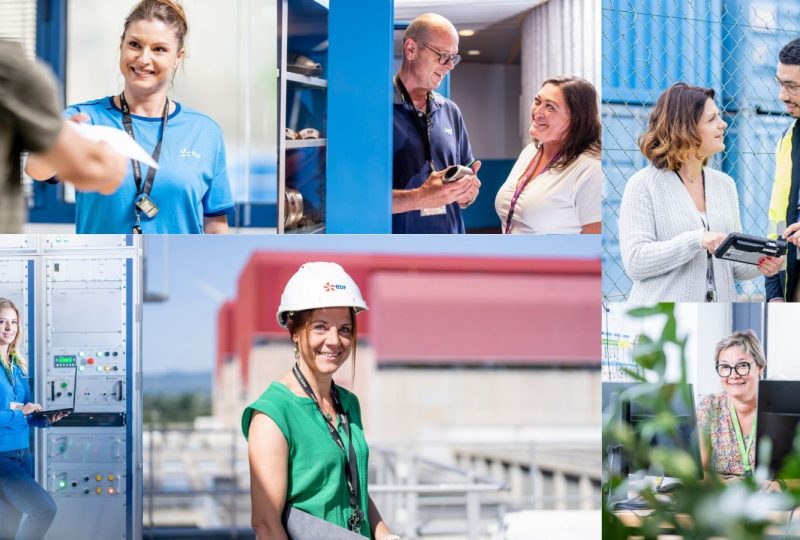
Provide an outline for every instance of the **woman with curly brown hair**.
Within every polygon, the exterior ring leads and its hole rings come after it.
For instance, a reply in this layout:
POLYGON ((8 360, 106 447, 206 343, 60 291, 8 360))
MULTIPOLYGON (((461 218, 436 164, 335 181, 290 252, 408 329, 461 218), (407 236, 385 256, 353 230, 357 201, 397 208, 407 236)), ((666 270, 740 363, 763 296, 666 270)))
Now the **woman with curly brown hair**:
POLYGON ((504 234, 599 234, 601 230, 601 188, 602 184, 601 151, 601 128, 597 92, 590 82, 578 77, 553 77, 545 81, 534 99, 531 109, 531 121, 529 133, 533 141, 523 150, 505 182, 496 194, 495 207, 504 234))
POLYGON ((782 258, 766 257, 756 266, 721 260, 711 255, 729 233, 740 231, 739 202, 734 182, 728 175, 706 166, 709 158, 725 149, 724 133, 727 126, 713 100, 714 90, 677 82, 661 95, 650 117, 647 130, 639 140, 640 149, 652 165, 635 173, 627 183, 620 208, 619 229, 620 248, 625 271, 634 282, 627 301, 636 302, 682 301, 735 301, 735 280, 750 280, 762 275, 773 275, 779 271, 783 262, 782 258))

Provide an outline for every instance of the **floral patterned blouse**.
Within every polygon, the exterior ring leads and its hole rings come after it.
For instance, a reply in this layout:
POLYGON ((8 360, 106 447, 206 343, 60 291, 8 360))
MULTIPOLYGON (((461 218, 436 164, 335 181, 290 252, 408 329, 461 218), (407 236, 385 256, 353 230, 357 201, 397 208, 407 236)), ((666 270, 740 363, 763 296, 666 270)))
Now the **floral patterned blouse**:
MULTIPOLYGON (((731 419, 727 397, 725 392, 715 393, 703 397, 696 411, 698 426, 701 436, 710 436, 711 442, 711 451, 709 466, 715 470, 721 479, 725 480, 743 477, 745 473, 734 427, 731 419)), ((751 470, 755 469, 755 444, 753 444, 748 454, 751 470)), ((749 443, 749 433, 743 433, 745 446, 749 443)))

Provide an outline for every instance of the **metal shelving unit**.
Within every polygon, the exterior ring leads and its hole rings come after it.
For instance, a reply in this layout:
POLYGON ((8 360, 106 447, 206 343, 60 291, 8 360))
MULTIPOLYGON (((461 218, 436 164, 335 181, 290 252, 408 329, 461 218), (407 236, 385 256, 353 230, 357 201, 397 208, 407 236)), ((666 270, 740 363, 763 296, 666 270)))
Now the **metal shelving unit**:
POLYGON ((325 76, 327 72, 328 9, 327 2, 312 0, 281 0, 279 4, 278 53, 279 112, 278 139, 278 233, 325 233, 326 224, 327 94, 328 82, 325 76), (321 76, 311 76, 288 71, 289 59, 295 55, 302 55, 320 64, 322 68, 321 76), (286 140, 285 133, 287 128, 297 131, 310 127, 317 129, 320 133, 320 139, 286 140), (296 211, 287 209, 289 199, 304 206, 300 219, 296 211), (287 216, 294 218, 294 222, 287 222, 287 216))

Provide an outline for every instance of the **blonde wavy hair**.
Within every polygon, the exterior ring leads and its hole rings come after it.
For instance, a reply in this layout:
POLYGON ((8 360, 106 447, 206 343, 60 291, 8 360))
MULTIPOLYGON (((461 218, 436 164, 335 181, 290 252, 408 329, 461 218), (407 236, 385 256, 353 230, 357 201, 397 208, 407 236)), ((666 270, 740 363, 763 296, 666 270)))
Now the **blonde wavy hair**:
MULTIPOLYGON (((7 309, 11 309, 16 313, 18 324, 17 329, 17 333, 13 341, 9 344, 8 351, 8 358, 17 363, 22 372, 27 375, 28 371, 28 366, 27 362, 18 351, 17 346, 20 340, 22 333, 22 327, 20 319, 20 313, 18 308, 11 300, 4 298, 0 298, 0 310, 7 309)), ((6 358, 0 358, 4 365, 9 369, 10 365, 6 365, 6 358)))
MULTIPOLYGON (((638 141, 641 152, 656 168, 676 171, 687 161, 694 156, 702 143, 698 134, 697 127, 708 99, 714 99, 715 93, 713 89, 694 86, 679 82, 667 89, 659 98, 649 118, 647 129, 638 141)), ((703 166, 708 160, 704 159, 703 166)))

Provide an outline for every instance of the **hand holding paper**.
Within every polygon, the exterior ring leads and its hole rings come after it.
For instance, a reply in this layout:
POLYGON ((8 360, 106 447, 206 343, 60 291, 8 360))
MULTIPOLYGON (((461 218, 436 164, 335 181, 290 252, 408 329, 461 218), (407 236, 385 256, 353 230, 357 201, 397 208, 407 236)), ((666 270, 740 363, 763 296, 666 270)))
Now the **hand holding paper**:
POLYGON ((158 169, 158 165, 146 151, 132 138, 123 130, 106 126, 67 122, 66 125, 73 129, 81 136, 94 142, 105 142, 115 152, 121 155, 140 162, 150 167, 158 169))

